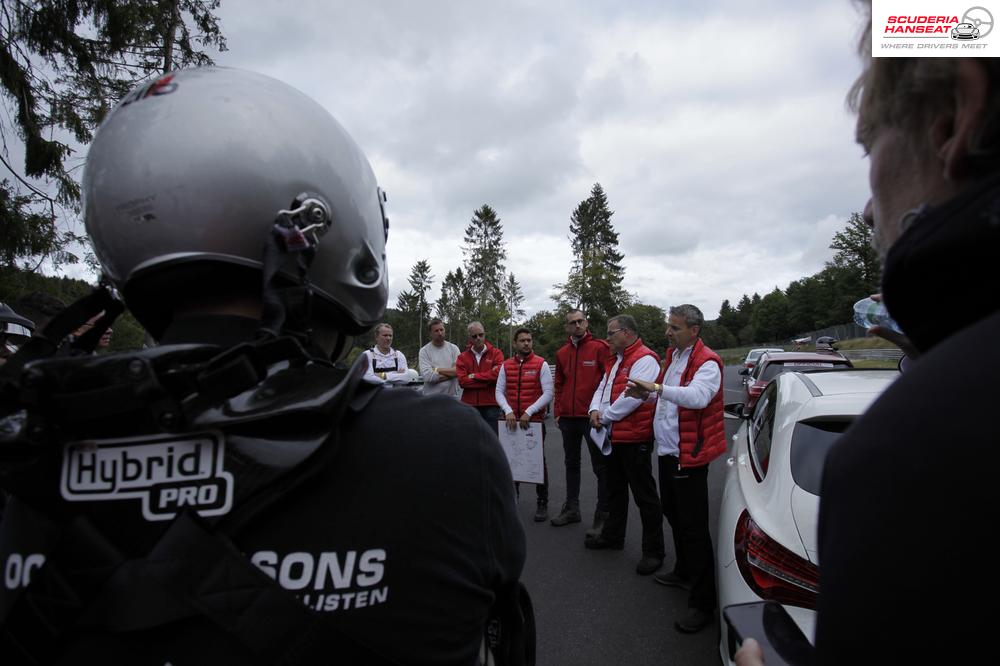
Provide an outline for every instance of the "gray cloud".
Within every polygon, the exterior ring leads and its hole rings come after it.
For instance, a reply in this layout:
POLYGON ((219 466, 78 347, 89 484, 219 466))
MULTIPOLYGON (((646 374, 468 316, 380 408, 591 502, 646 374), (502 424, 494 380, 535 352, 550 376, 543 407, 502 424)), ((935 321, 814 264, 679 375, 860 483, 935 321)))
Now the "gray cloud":
POLYGON ((324 104, 352 134, 369 156, 390 198, 392 299, 415 260, 429 256, 437 279, 461 263, 460 235, 476 206, 490 202, 504 221, 511 267, 523 284, 529 311, 551 307, 547 292, 569 270, 568 222, 573 209, 599 180, 609 196, 627 265, 626 287, 659 306, 682 300, 703 303, 707 313, 749 291, 765 292, 820 269, 839 221, 864 205, 866 166, 852 142, 852 120, 844 109, 843 96, 859 68, 854 52, 858 21, 851 3, 743 2, 716 0, 705 3, 521 1, 511 3, 382 1, 374 3, 263 0, 222 4, 223 25, 232 49, 219 62, 262 71, 295 85, 324 104), (664 288, 651 287, 644 274, 661 276, 664 288))

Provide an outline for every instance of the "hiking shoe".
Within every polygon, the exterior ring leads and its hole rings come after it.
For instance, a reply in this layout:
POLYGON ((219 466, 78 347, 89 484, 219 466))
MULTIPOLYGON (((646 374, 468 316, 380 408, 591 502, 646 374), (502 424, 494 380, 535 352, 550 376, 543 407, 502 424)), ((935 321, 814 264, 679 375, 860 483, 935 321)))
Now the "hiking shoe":
POLYGON ((599 536, 601 533, 605 522, 608 516, 608 512, 595 511, 594 519, 592 528, 587 530, 585 533, 586 536, 591 538, 599 536))
POLYGON ((578 523, 582 520, 578 505, 567 503, 563 505, 563 507, 559 515, 550 521, 553 526, 564 526, 573 523, 578 523))
POLYGON ((636 567, 636 573, 643 576, 652 574, 658 570, 662 566, 663 558, 651 556, 644 556, 638 563, 636 567))
POLYGON ((714 617, 714 613, 710 611, 706 611, 695 608, 689 608, 684 616, 675 621, 675 628, 682 633, 695 633, 701 630, 713 622, 714 617))
POLYGON ((654 581, 662 585, 670 587, 675 587, 687 590, 691 590, 691 583, 689 579, 679 576, 671 571, 657 573, 654 577, 654 581))
POLYGON ((624 546, 624 541, 611 541, 606 539, 601 535, 594 537, 586 536, 584 542, 585 548, 590 549, 594 549, 623 550, 624 546))
POLYGON ((534 515, 534 522, 543 522, 548 519, 547 504, 540 502, 537 505, 536 511, 534 515))

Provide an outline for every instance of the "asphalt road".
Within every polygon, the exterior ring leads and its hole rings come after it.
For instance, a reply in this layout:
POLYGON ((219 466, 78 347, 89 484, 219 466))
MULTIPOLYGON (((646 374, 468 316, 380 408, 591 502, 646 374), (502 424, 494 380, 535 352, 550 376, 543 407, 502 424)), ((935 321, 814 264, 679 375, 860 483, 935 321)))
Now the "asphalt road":
MULTIPOLYGON (((587 452, 583 452, 581 499, 582 523, 561 527, 532 522, 536 501, 533 487, 522 483, 519 502, 520 513, 527 533, 528 555, 523 577, 534 602, 537 627, 537 662, 541 665, 604 665, 608 664, 710 666, 719 665, 717 623, 692 636, 679 633, 673 627, 674 619, 686 610, 686 592, 656 584, 651 576, 638 576, 634 569, 641 556, 641 523, 635 506, 631 503, 624 551, 586 551, 582 541, 593 517, 596 487, 587 452)), ((563 447, 559 429, 549 420, 545 444, 550 486, 550 517, 556 515, 565 497, 565 475, 563 447)), ((727 458, 726 454, 712 463, 709 473, 710 508, 713 541, 727 458)), ((742 393, 738 367, 725 367, 726 402, 740 401, 742 393)), ((664 568, 672 568, 674 554, 669 526, 663 521, 667 551, 664 568)), ((727 418, 727 433, 730 439, 740 421, 727 418)))

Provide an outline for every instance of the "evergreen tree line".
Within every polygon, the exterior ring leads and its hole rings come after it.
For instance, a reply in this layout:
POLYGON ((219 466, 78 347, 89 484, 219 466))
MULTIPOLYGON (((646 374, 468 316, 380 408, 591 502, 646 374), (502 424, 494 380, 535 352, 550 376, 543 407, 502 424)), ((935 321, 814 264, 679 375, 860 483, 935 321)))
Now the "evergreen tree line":
MULTIPOLYGON (((525 321, 523 307, 524 295, 516 276, 506 268, 507 253, 502 224, 496 210, 486 204, 475 210, 464 233, 462 265, 447 272, 442 280, 439 298, 433 304, 426 299, 435 277, 427 260, 420 260, 411 269, 408 280, 409 288, 399 294, 395 308, 387 311, 386 320, 394 329, 394 347, 413 360, 427 339, 427 324, 433 316, 445 321, 448 339, 464 349, 466 342, 466 326, 473 321, 482 322, 491 343, 501 348, 505 355, 511 355, 513 331, 524 325, 535 331, 535 349, 551 357, 563 340, 563 321, 566 312, 574 308, 586 310, 593 328, 602 331, 609 316, 626 310, 636 317, 643 329, 652 332, 653 340, 665 342, 663 309, 640 304, 621 287, 624 279, 623 255, 618 251, 618 235, 611 222, 612 215, 605 192, 599 183, 593 186, 589 197, 579 204, 570 217, 570 238, 574 259, 565 283, 554 285, 556 310, 541 312, 525 321)), ((369 338, 361 346, 371 346, 369 338)))
POLYGON ((794 281, 784 290, 777 288, 764 296, 743 294, 734 308, 728 299, 721 304, 718 318, 703 335, 710 346, 720 349, 771 342, 785 343, 800 334, 852 321, 853 303, 880 290, 881 264, 871 244, 872 232, 859 213, 852 213, 844 229, 835 234, 829 248, 836 250, 834 257, 817 274, 794 281))
MULTIPOLYGON (((623 289, 624 269, 606 193, 598 182, 570 216, 570 238, 574 259, 565 282, 554 285, 554 307, 523 320, 523 294, 513 273, 506 272, 502 224, 494 209, 486 205, 475 211, 465 232, 462 266, 448 272, 442 282, 440 299, 434 304, 426 299, 434 280, 428 260, 419 260, 411 270, 408 289, 400 294, 395 309, 389 309, 386 321, 394 326, 394 346, 415 361, 419 348, 427 341, 427 323, 432 316, 444 320, 449 339, 464 349, 468 322, 482 321, 489 340, 509 355, 511 332, 522 325, 533 331, 536 352, 550 359, 565 341, 564 317, 571 308, 586 311, 592 332, 602 336, 609 317, 621 312, 635 317, 644 343, 659 351, 666 348, 666 312, 660 307, 643 303, 623 289)), ((744 294, 734 307, 728 299, 723 301, 718 319, 705 324, 701 335, 712 348, 721 349, 772 342, 784 345, 799 334, 851 321, 853 302, 879 290, 881 264, 871 245, 871 231, 859 213, 852 213, 844 229, 836 233, 829 247, 837 252, 819 273, 790 283, 784 291, 777 287, 765 296, 744 294)))

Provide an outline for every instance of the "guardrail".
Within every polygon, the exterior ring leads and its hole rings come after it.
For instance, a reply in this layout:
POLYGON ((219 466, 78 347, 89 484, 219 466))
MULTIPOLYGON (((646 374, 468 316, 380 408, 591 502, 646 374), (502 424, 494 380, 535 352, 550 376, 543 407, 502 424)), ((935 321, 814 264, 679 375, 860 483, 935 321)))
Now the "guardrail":
POLYGON ((845 357, 852 360, 882 360, 895 361, 900 359, 903 355, 902 350, 890 348, 876 348, 872 349, 836 350, 845 357))

